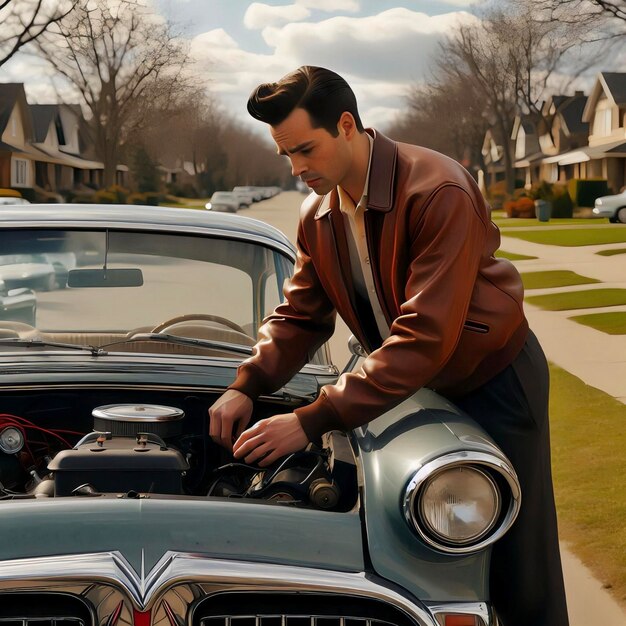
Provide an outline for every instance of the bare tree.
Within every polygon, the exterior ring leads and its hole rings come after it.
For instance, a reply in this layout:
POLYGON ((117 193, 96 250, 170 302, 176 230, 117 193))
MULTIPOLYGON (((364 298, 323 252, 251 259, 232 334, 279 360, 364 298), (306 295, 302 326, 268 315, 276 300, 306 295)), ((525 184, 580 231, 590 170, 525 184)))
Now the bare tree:
POLYGON ((0 0, 0 23, 2 27, 2 35, 0 39, 0 66, 10 60, 22 47, 38 38, 52 25, 58 23, 70 13, 76 4, 78 0, 68 0, 52 3, 41 0, 0 0))
POLYGON ((513 145, 510 139, 515 116, 522 113, 531 114, 540 122, 543 101, 546 97, 550 79, 565 58, 566 53, 580 41, 573 35, 575 27, 555 22, 538 21, 532 9, 532 2, 521 1, 506 5, 502 8, 491 9, 477 25, 461 25, 455 34, 443 44, 434 70, 438 85, 455 84, 471 84, 483 100, 485 116, 500 137, 503 145, 503 158, 508 191, 512 193, 514 186, 514 170, 513 145))
POLYGON ((66 79, 79 94, 90 113, 97 151, 104 164, 104 185, 114 184, 121 150, 133 131, 140 127, 146 118, 146 108, 157 106, 164 109, 184 83, 182 71, 187 59, 185 51, 172 32, 169 25, 156 15, 140 0, 78 0, 76 7, 66 19, 56 23, 47 35, 37 41, 40 49, 57 72, 66 79))
POLYGON ((395 125, 387 129, 387 133, 395 139, 416 144, 439 151, 459 161, 471 171, 482 167, 481 144, 488 125, 484 115, 484 99, 472 83, 462 78, 456 81, 434 82, 426 86, 415 86, 407 99, 408 109, 395 125))
MULTIPOLYGON (((626 23, 626 0, 536 0, 536 9, 545 11, 543 18, 569 23, 581 23, 601 25, 604 20, 615 23, 616 19, 626 23)), ((623 24, 615 30, 604 31, 596 35, 600 37, 620 37, 624 35, 624 26, 623 24)))

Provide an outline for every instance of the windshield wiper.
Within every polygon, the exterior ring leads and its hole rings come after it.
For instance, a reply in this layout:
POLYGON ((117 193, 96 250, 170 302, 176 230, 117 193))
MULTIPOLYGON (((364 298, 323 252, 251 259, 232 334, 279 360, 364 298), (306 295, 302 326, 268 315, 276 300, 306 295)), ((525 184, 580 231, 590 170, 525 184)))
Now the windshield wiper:
POLYGON ((2 338, 4 339, 0 339, 0 345, 28 347, 51 347, 64 348, 91 352, 92 355, 97 356, 106 354, 106 352, 97 346, 74 344, 50 341, 39 339, 2 338))
POLYGON ((225 351, 248 355, 252 355, 252 347, 214 340, 191 338, 174 335, 159 333, 137 333, 123 340, 102 345, 101 348, 109 348, 113 346, 134 342, 143 341, 147 342, 152 341, 212 349, 220 349, 225 351))

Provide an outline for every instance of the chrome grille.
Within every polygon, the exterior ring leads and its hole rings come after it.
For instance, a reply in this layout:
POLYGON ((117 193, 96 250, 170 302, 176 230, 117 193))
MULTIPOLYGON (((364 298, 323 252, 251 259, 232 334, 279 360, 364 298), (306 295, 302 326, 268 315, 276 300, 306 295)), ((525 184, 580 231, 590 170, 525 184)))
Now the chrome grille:
POLYGON ((55 593, 19 592, 17 593, 0 593, 0 626, 95 626, 93 607, 83 599, 72 594, 66 593, 55 593))
POLYGON ((394 626, 395 623, 376 619, 353 617, 305 615, 288 615, 284 615, 226 616, 215 616, 201 620, 201 626, 394 626))
POLYGON ((213 595, 200 602, 192 611, 192 626, 416 626, 416 622, 403 611, 381 600, 331 593, 288 593, 273 591, 263 593, 251 592, 224 592, 213 595))
POLYGON ((10 618, 0 618, 0 626, 87 626, 83 620, 76 618, 61 617, 39 618, 40 617, 32 618, 19 618, 12 617, 10 618))

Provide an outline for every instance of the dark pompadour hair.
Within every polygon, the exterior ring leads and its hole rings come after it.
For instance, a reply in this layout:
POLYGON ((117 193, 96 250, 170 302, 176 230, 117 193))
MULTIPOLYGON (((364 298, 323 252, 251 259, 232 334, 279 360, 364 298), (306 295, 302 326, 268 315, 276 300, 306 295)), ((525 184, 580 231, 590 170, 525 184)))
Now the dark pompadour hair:
POLYGON ((363 133, 364 129, 358 111, 356 97, 347 82, 333 71, 323 68, 311 66, 303 66, 273 83, 261 84, 254 90, 248 100, 247 109, 251 116, 272 126, 279 124, 296 108, 302 108, 308 112, 313 126, 317 128, 322 127, 334 136, 338 135, 337 123, 344 111, 350 112, 354 117, 358 131, 363 133))

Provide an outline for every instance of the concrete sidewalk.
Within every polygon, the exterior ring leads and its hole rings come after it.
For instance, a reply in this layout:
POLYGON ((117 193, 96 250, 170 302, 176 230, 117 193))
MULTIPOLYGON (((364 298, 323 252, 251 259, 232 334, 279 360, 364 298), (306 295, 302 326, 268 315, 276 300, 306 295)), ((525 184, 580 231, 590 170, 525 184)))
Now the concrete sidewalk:
MULTIPOLYGON (((525 302, 525 310, 531 327, 539 339, 549 359, 589 384, 626 403, 626 335, 610 335, 570 320, 572 316, 603 311, 626 311, 626 305, 601 309, 581 309, 573 311, 546 311, 525 302)), ((520 273, 553 270, 571 270, 580 275, 600 280, 603 284, 579 285, 552 289, 528 290, 526 296, 560 292, 604 288, 626 288, 626 253, 612 256, 599 256, 596 252, 606 249, 625 249, 626 244, 613 244, 569 247, 538 244, 506 236, 507 231, 503 228, 501 249, 509 252, 539 257, 533 260, 513 261, 520 273)))

